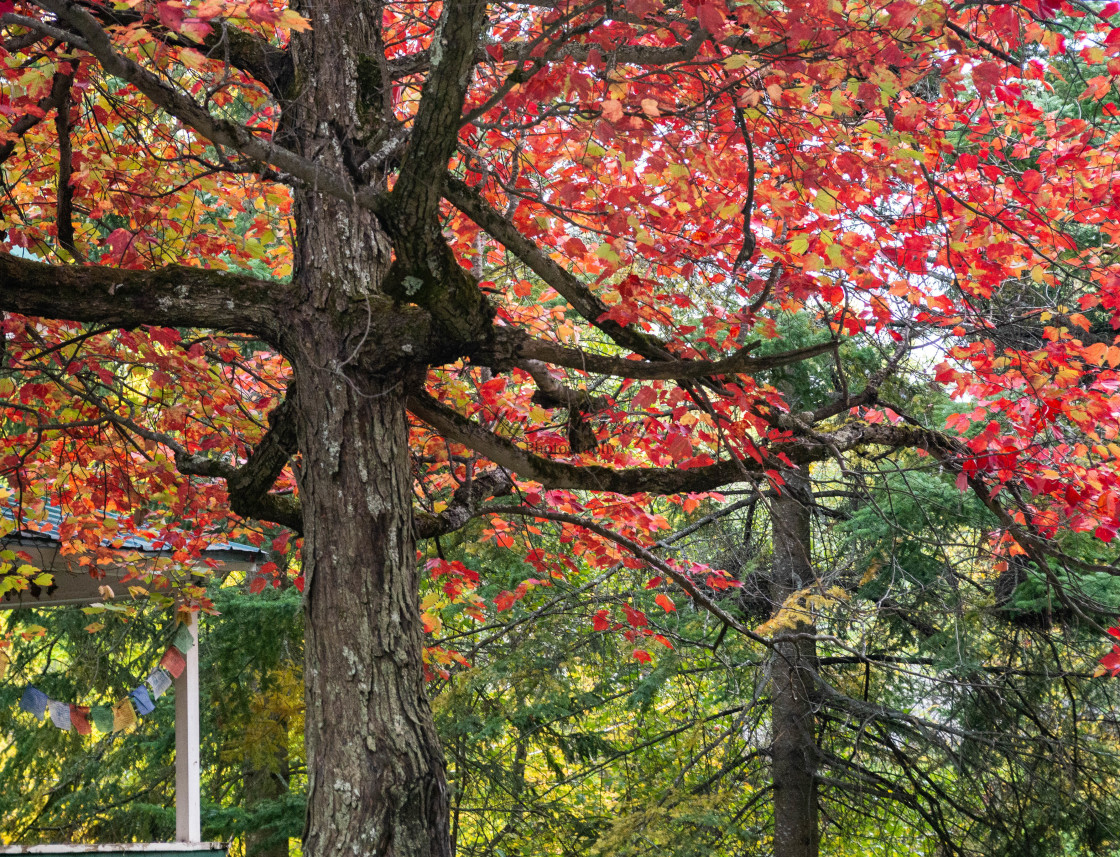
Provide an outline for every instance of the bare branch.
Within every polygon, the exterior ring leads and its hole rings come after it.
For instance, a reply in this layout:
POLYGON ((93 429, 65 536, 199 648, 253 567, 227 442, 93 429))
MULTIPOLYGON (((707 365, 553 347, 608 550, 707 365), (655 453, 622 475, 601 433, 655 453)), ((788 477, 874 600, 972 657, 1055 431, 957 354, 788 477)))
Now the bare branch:
POLYGON ((748 355, 759 343, 749 343, 727 357, 716 361, 679 359, 660 361, 636 361, 596 354, 542 340, 525 340, 518 348, 519 355, 551 364, 593 373, 643 380, 681 380, 759 372, 795 363, 836 350, 838 342, 830 341, 787 352, 755 358, 748 355))
POLYGON ((476 509, 479 503, 489 498, 507 495, 512 492, 514 486, 513 479, 506 470, 495 468, 475 475, 456 490, 447 509, 436 515, 414 509, 413 522, 414 534, 417 539, 433 538, 450 533, 460 528, 477 515, 476 509))
POLYGON ((636 542, 594 521, 565 513, 524 506, 493 506, 480 510, 478 514, 516 515, 566 523, 586 529, 616 543, 660 573, 677 583, 700 607, 742 635, 769 648, 773 645, 771 641, 747 628, 704 594, 687 575, 655 555, 648 549, 636 542))

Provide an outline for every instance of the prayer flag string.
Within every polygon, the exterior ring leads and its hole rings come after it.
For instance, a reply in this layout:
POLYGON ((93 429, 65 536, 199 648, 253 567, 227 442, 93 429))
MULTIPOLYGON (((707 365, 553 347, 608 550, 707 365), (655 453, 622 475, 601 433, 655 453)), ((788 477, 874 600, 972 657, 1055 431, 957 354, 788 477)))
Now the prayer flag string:
MULTIPOLYGON (((52 699, 40 689, 29 685, 25 687, 19 702, 19 710, 33 715, 40 721, 48 719, 58 728, 66 731, 75 730, 81 735, 89 735, 94 728, 103 733, 109 733, 125 731, 137 725, 140 717, 146 717, 155 711, 155 699, 160 698, 172 685, 172 681, 183 673, 186 666, 185 653, 194 646, 194 637, 188 624, 180 623, 169 645, 157 665, 141 683, 111 706, 104 705, 84 706, 52 699)), ((10 663, 10 656, 0 649, 0 678, 4 675, 10 663)))

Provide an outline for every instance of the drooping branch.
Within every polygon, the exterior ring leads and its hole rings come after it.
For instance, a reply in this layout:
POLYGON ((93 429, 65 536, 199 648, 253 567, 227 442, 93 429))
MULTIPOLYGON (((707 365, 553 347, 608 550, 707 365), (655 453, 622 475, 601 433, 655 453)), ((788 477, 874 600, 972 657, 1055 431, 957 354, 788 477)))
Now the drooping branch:
POLYGON ((301 534, 303 530, 302 511, 298 500, 293 495, 270 493, 272 487, 298 449, 295 418, 295 386, 290 383, 285 399, 269 415, 269 428, 243 465, 236 467, 220 460, 201 455, 191 455, 181 448, 176 450, 176 466, 182 474, 220 478, 226 482, 232 511, 240 516, 279 524, 301 534))
POLYGON ((726 625, 749 639, 768 647, 772 645, 770 641, 746 627, 703 593, 688 576, 635 541, 590 519, 551 510, 524 506, 492 506, 479 510, 479 514, 513 515, 560 522, 583 528, 617 544, 661 574, 672 580, 692 598, 695 603, 726 625))
POLYGON ((256 34, 231 26, 214 26, 200 44, 186 38, 157 23, 136 9, 106 4, 90 5, 85 8, 104 26, 130 26, 143 23, 154 37, 169 45, 180 47, 188 47, 220 58, 231 66, 245 72, 269 90, 280 101, 293 74, 293 65, 290 53, 256 34))
POLYGON ((24 315, 104 324, 124 328, 142 325, 199 327, 234 333, 249 333, 272 342, 277 338, 277 308, 294 298, 288 285, 223 271, 174 266, 147 271, 134 271, 96 266, 54 266, 0 253, 0 310, 24 315))
POLYGON ((243 466, 237 467, 224 460, 191 453, 180 440, 164 432, 145 427, 107 404, 101 396, 68 381, 59 374, 46 370, 55 384, 68 393, 96 408, 103 415, 99 422, 108 422, 125 432, 163 446, 173 453, 179 473, 221 479, 226 481, 233 510, 240 515, 283 525, 302 533, 302 519, 299 503, 293 496, 267 493, 297 449, 293 409, 293 387, 289 385, 289 395, 269 416, 270 427, 243 466))

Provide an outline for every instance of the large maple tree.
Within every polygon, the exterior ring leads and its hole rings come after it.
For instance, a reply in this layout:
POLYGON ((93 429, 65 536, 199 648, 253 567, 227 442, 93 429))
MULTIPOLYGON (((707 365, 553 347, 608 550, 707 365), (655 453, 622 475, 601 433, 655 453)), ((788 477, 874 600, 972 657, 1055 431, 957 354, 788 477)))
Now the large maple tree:
MULTIPOLYGON (((1026 554, 1039 570, 1073 562, 1052 538, 1064 528, 1115 537, 1120 288, 1113 191, 1118 141, 1112 97, 1116 3, 1098 10, 1049 0, 1007 4, 841 0, 770 3, 715 0, 360 2, 2 1, 4 253, 0 253, 2 476, 30 515, 47 498, 67 508, 66 544, 97 559, 107 529, 161 537, 183 561, 231 519, 284 527, 298 536, 305 598, 309 809, 305 854, 449 855, 447 784, 423 682, 457 655, 425 646, 416 546, 483 514, 498 545, 520 548, 546 581, 573 563, 534 544, 534 518, 564 524, 581 562, 646 564, 735 631, 758 637, 708 596, 729 582, 718 571, 660 559, 648 548, 663 524, 648 497, 668 494, 690 512, 699 493, 742 482, 774 497, 775 595, 780 602, 813 584, 804 514, 810 465, 888 449, 915 449, 952 473, 994 513, 993 554, 1026 554), (928 425, 888 391, 896 375, 936 366, 935 381, 975 406, 947 426, 928 425), (811 405, 796 401, 772 370, 830 354, 835 368, 811 405), (807 313, 818 331, 810 344, 782 345, 775 317, 807 313), (853 367, 842 344, 858 338, 881 358, 853 367), (1047 95, 1075 86, 1082 113, 1047 95)), ((810 722, 818 681, 809 631, 796 622, 772 639, 776 854, 817 852, 810 722)), ((620 624, 641 661, 658 645, 640 609, 589 618, 597 629, 620 624)), ((428 567, 469 610, 477 574, 438 557, 428 567)), ((491 608, 504 609, 524 592, 505 592, 491 608)), ((1078 603, 1055 576, 1057 597, 1078 603)))

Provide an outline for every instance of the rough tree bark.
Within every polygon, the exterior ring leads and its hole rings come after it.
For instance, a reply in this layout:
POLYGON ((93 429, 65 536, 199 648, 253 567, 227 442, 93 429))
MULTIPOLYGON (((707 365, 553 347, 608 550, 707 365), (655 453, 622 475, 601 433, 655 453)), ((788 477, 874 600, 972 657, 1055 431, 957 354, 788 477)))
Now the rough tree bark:
MULTIPOLYGON (((815 718, 813 696, 814 680, 817 668, 816 643, 810 636, 814 629, 807 621, 801 620, 775 637, 775 646, 770 661, 772 704, 771 764, 774 793, 774 857, 817 857, 819 850, 818 809, 816 781, 818 754, 814 733, 815 718)), ((775 611, 780 610, 789 596, 812 583, 810 517, 811 485, 801 470, 782 472, 785 483, 782 494, 772 500, 771 508, 774 557, 770 593, 775 611)))
MULTIPOLYGON (((390 242, 378 218, 367 209, 305 187, 295 192, 297 300, 280 344, 295 374, 300 493, 304 520, 306 743, 310 776, 304 852, 309 857, 348 854, 383 857, 448 857, 450 850, 445 765, 425 693, 406 402, 409 389, 423 383, 428 330, 419 308, 401 309, 383 293, 391 261, 390 242)), ((343 176, 353 168, 347 141, 375 134, 381 118, 377 80, 370 69, 382 60, 380 5, 340 0, 316 0, 313 30, 292 40, 293 90, 281 133, 289 133, 300 154, 343 176)))
POLYGON ((305 855, 360 854, 399 857, 447 857, 450 853, 444 762, 425 693, 416 557, 412 532, 408 431, 401 383, 360 384, 328 371, 312 371, 299 366, 299 434, 303 457, 300 482, 305 518, 304 572, 307 579, 306 697, 307 749, 310 775, 305 855))

